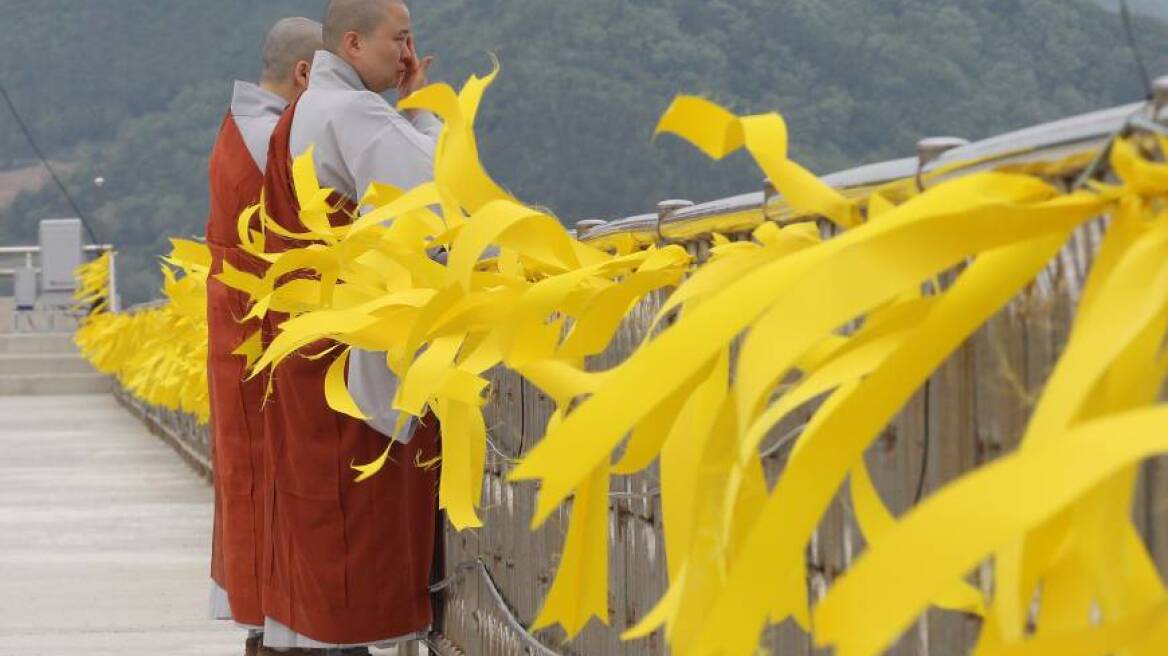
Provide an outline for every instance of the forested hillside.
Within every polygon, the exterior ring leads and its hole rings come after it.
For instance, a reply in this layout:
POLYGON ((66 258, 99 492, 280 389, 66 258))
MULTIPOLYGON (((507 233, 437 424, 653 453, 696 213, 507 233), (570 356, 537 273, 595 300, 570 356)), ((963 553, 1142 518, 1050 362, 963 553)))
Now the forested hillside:
MULTIPOLYGON (((502 61, 503 75, 488 95, 479 121, 484 161, 501 181, 526 200, 553 208, 564 220, 644 212, 665 196, 706 199, 757 188, 759 175, 743 157, 715 165, 671 138, 649 140, 654 121, 676 92, 704 94, 744 112, 781 110, 790 121, 794 154, 820 172, 909 153, 921 135, 954 134, 971 138, 1139 98, 1143 91, 1115 14, 1093 0, 594 0, 583 2, 535 0, 414 0, 413 10, 420 49, 439 55, 434 76, 457 84, 468 72, 488 70, 491 51, 502 61)), ((267 26, 280 15, 320 15, 324 1, 204 0, 197 2, 146 0, 0 0, 5 36, 0 41, 0 76, 52 157, 80 164, 66 182, 104 234, 126 253, 123 289, 134 300, 150 296, 158 283, 153 259, 165 250, 166 236, 201 234, 206 210, 204 164, 234 78, 257 75, 259 42, 267 26), (96 174, 109 181, 100 191, 90 183, 96 174)), ((0 214, 0 242, 32 239, 37 219, 67 211, 57 193, 47 188, 21 197, 0 214)), ((1139 20, 1139 39, 1153 72, 1168 72, 1168 28, 1157 20, 1139 20)), ((17 165, 32 157, 9 117, 0 112, 0 168, 17 165)))

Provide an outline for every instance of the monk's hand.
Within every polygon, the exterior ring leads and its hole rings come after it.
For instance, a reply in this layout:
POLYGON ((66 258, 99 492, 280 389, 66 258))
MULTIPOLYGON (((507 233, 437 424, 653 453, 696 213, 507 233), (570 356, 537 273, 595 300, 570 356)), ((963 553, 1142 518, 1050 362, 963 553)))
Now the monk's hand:
POLYGON ((434 59, 434 56, 418 57, 412 36, 409 36, 406 43, 407 53, 404 70, 398 85, 399 98, 405 98, 428 84, 428 70, 434 59))

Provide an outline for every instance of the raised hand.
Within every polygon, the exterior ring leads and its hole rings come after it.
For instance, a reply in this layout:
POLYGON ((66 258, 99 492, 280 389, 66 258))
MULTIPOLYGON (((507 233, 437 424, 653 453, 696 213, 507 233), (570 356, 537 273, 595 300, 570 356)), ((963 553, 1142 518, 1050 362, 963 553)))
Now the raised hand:
POLYGON ((400 98, 404 98, 428 84, 428 70, 434 59, 434 56, 418 57, 413 36, 407 37, 406 46, 406 52, 404 60, 404 69, 397 88, 400 98))

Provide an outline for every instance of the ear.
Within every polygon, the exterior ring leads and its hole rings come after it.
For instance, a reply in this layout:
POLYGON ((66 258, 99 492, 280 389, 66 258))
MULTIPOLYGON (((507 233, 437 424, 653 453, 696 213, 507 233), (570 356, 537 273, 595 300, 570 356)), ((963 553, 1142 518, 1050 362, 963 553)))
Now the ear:
POLYGON ((297 84, 302 87, 307 87, 309 81, 309 77, 311 69, 311 65, 309 61, 301 60, 296 65, 294 74, 297 84))
POLYGON ((342 44, 343 48, 348 54, 353 55, 359 53, 362 49, 362 40, 360 34, 354 31, 351 31, 344 34, 342 38, 342 44))

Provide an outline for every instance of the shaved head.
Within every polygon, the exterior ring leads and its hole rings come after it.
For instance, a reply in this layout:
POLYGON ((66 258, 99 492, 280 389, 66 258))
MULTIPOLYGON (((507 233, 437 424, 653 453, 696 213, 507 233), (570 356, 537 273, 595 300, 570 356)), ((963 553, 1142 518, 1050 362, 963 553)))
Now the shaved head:
POLYGON ((321 24, 311 19, 299 17, 284 18, 276 23, 269 32, 265 40, 263 50, 263 80, 275 84, 281 84, 292 80, 299 62, 312 62, 314 54, 323 45, 321 24))
POLYGON ((389 7, 394 4, 406 6, 405 0, 330 0, 326 11, 323 32, 324 49, 339 55, 342 39, 346 33, 355 32, 364 37, 369 37, 389 15, 389 7))

